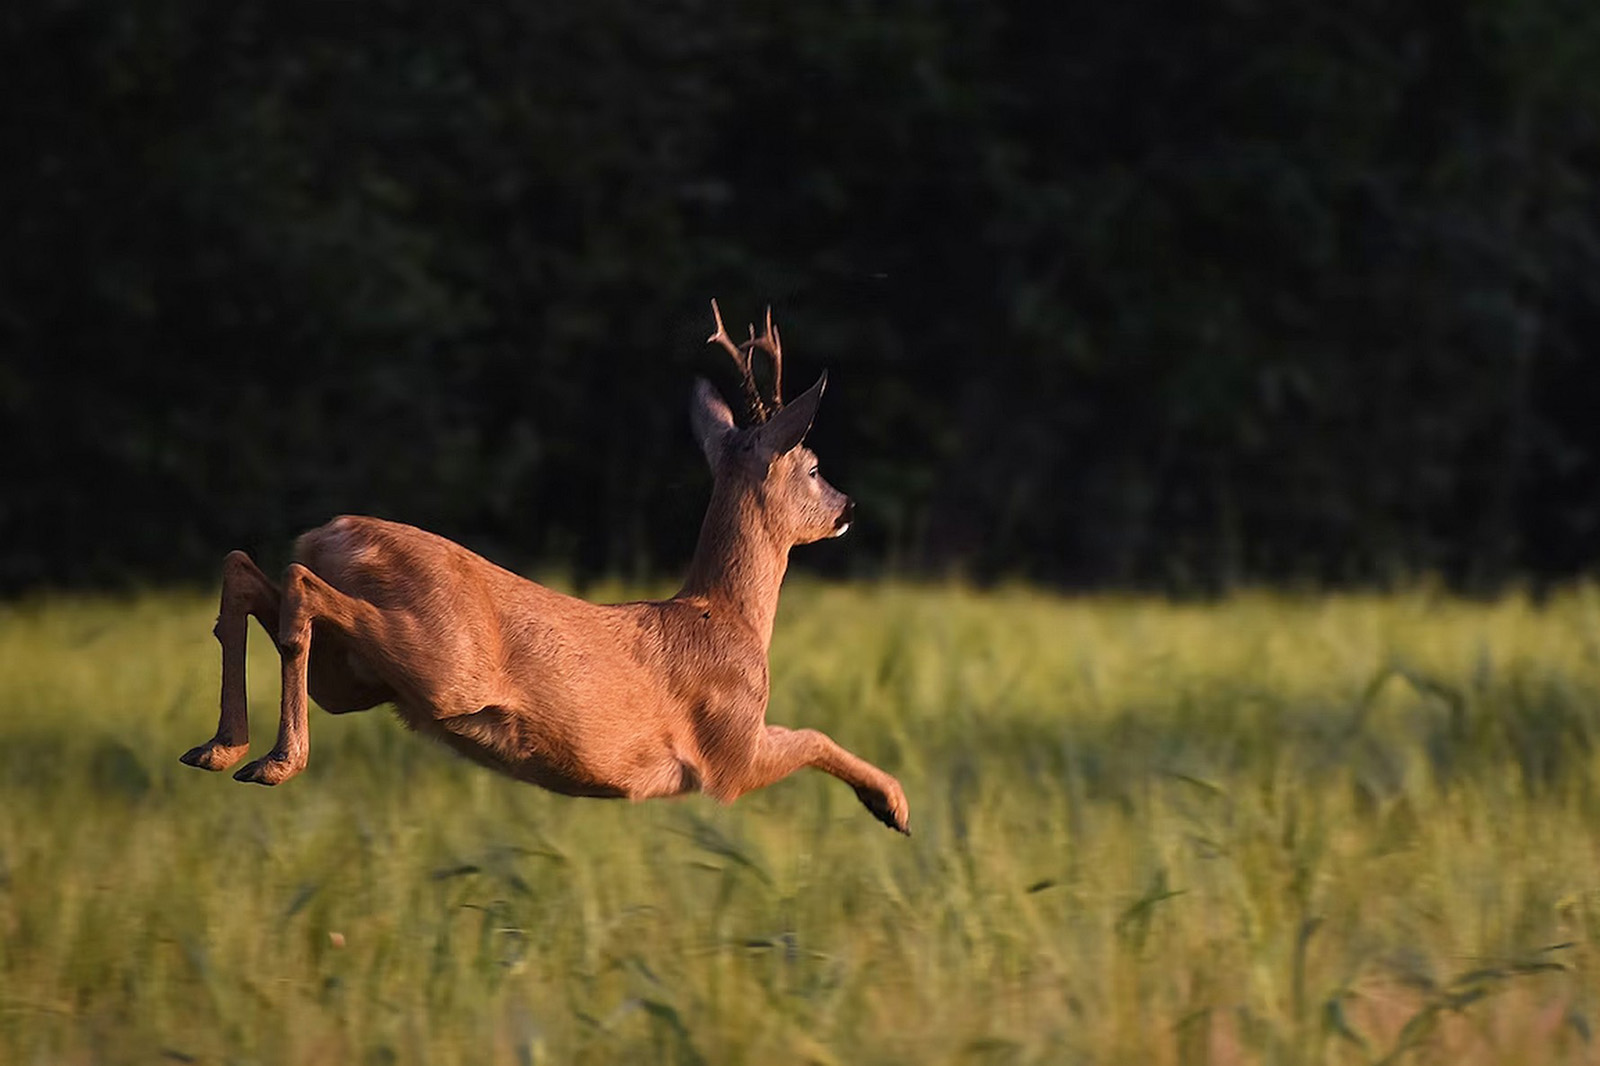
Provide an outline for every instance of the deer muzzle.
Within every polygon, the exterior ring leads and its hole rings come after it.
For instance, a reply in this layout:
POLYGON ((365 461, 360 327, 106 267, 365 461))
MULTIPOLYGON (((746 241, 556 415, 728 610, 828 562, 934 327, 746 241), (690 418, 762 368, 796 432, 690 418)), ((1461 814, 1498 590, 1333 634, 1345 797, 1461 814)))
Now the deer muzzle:
POLYGON ((847 499, 840 513, 836 519, 831 537, 836 538, 845 534, 849 529, 853 519, 854 504, 852 500, 847 499))

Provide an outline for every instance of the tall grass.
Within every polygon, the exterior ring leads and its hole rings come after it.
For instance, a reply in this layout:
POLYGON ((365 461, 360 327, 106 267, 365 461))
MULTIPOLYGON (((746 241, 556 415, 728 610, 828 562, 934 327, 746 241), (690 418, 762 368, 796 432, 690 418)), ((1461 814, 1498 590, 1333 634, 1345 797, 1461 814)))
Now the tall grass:
MULTIPOLYGON (((479 770, 405 732, 388 713, 313 718, 311 767, 277 790, 245 786, 176 763, 214 727, 218 669, 210 598, 177 594, 21 603, 0 610, 0 1063, 375 1063, 1278 1063, 1599 1061, 1600 827, 1600 594, 1581 587, 1538 606, 1521 597, 1480 605, 1428 594, 1308 598, 1250 594, 1214 606, 881 585, 852 589, 797 583, 787 592, 774 644, 772 721, 821 728, 902 778, 912 805, 913 839, 888 833, 833 779, 806 773, 725 808, 701 797, 637 805, 556 797, 479 770)), ((252 722, 259 751, 275 732, 276 670, 268 642, 252 631, 252 722)))

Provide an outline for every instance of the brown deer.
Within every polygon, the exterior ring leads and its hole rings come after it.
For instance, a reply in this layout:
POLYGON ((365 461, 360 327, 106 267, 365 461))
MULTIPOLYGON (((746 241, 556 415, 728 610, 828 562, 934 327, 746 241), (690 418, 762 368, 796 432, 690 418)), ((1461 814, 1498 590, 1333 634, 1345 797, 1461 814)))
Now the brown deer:
POLYGON ((766 725, 768 654, 779 593, 791 547, 846 533, 854 504, 819 476, 816 456, 804 446, 827 376, 787 405, 782 402, 782 341, 768 311, 764 335, 734 344, 713 301, 716 331, 709 339, 731 355, 741 375, 750 417, 742 428, 709 382, 697 380, 691 410, 693 428, 713 474, 713 492, 683 588, 669 601, 598 605, 551 591, 423 529, 368 517, 342 516, 300 537, 280 589, 240 550, 226 556, 216 634, 222 649, 221 711, 216 736, 180 757, 188 765, 220 772, 248 753, 245 647, 248 616, 254 615, 277 643, 283 674, 278 739, 269 753, 238 770, 235 779, 275 786, 304 769, 308 758, 308 695, 336 715, 393 702, 404 723, 488 767, 564 795, 640 799, 701 791, 726 803, 804 767, 819 768, 850 784, 869 811, 890 827, 909 834, 907 802, 898 780, 815 730, 766 725), (752 365, 757 350, 772 363, 771 396, 763 396, 752 365))

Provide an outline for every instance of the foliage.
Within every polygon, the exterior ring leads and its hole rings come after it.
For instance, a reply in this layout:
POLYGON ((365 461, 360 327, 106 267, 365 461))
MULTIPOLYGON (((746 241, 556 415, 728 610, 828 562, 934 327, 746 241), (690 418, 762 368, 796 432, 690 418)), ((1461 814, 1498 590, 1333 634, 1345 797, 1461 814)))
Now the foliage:
MULTIPOLYGON (((137 1061, 344 1063, 614 1062, 1285 1063, 1588 1061, 1597 1003, 1600 594, 1578 587, 1546 601, 1463 602, 1420 590, 1388 598, 1242 595, 1207 607, 1120 596, 1063 600, 1015 589, 986 594, 889 584, 853 589, 802 583, 785 599, 775 644, 773 720, 822 728, 903 777, 912 805, 913 838, 887 833, 837 781, 805 774, 725 808, 699 797, 637 805, 556 797, 464 764, 379 713, 313 719, 311 767, 292 783, 267 791, 178 766, 176 756, 213 726, 218 668, 207 603, 189 595, 21 602, 0 616, 0 1059, 13 1063, 137 1061)), ((266 640, 252 649, 257 748, 273 734, 275 673, 266 640)))
POLYGON ((861 498, 868 557, 901 566, 1205 590, 1251 579, 1379 580, 1429 571, 1488 588, 1516 570, 1568 574, 1594 559, 1596 430, 1589 354, 1599 306, 1600 7, 1575 0, 1488 0, 1446 5, 1279 3, 1067 5, 942 0, 895 9, 853 3, 745 4, 493 1, 470 7, 40 0, 0 15, 7 167, 0 171, 0 447, 8 461, 0 508, 0 588, 207 573, 232 546, 282 559, 289 536, 341 510, 378 512, 583 573, 656 572, 688 557, 703 476, 681 424, 690 375, 719 370, 703 346, 708 295, 753 317, 770 300, 787 324, 797 385, 828 364, 837 373, 816 434, 838 482, 861 498))

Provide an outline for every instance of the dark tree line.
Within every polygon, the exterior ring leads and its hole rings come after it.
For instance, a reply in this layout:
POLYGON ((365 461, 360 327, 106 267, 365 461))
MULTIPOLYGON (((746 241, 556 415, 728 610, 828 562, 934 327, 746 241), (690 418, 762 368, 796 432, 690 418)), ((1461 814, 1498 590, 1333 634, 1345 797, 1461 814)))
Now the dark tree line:
POLYGON ((0 15, 0 588, 206 576, 230 546, 282 560, 292 534, 341 510, 385 514, 459 536, 507 561, 638 572, 672 569, 688 555, 708 483, 684 423, 689 379, 724 369, 704 343, 710 295, 741 320, 776 305, 796 389, 826 365, 834 376, 814 437, 832 480, 858 497, 861 533, 811 557, 831 566, 899 566, 1202 590, 1250 580, 1376 581, 1432 570, 1473 586, 1582 571, 1596 558, 1600 291, 1600 7, 1587 0, 1073 5, 935 0, 914 5, 484 0, 470 4, 25 0, 0 15))

